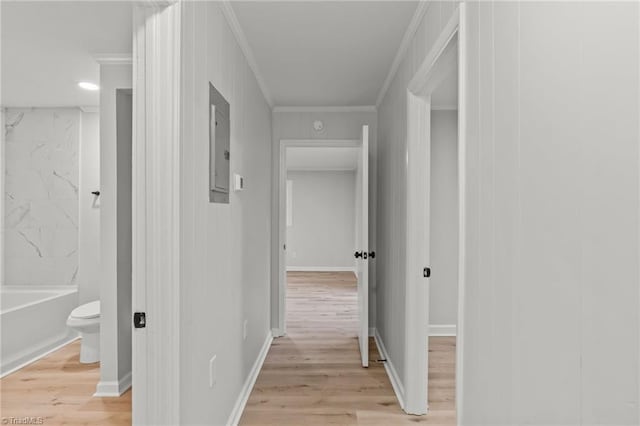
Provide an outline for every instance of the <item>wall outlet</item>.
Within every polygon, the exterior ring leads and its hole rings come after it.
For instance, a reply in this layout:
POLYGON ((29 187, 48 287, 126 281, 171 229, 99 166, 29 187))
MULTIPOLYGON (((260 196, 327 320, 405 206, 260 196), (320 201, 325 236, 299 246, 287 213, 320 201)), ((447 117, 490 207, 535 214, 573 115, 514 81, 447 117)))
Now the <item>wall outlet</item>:
POLYGON ((217 355, 215 355, 210 359, 209 364, 209 384, 210 388, 212 388, 216 385, 217 379, 217 365, 216 361, 217 355))
POLYGON ((243 323, 243 340, 246 340, 247 336, 248 325, 248 321, 246 318, 243 323))

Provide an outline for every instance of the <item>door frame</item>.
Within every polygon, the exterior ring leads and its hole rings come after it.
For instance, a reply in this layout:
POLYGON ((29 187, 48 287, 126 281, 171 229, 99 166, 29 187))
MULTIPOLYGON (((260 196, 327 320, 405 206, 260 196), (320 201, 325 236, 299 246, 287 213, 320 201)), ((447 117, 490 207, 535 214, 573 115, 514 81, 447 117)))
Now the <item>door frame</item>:
POLYGON ((278 184, 276 188, 276 194, 278 215, 278 252, 277 257, 278 273, 276 293, 272 299, 272 312, 277 312, 277 319, 276 326, 272 328, 273 337, 280 337, 286 335, 286 295, 287 291, 286 280, 286 253, 284 247, 286 243, 286 173, 287 169, 286 160, 286 149, 290 147, 360 147, 362 142, 358 139, 280 139, 278 147, 278 151, 279 167, 278 184))
POLYGON ((466 121, 467 113, 465 4, 461 3, 441 32, 435 43, 407 87, 407 195, 406 286, 405 309, 406 328, 405 351, 405 382, 404 409, 409 414, 423 415, 428 412, 428 354, 427 349, 429 333, 429 281, 423 277, 423 268, 428 266, 430 245, 429 236, 429 214, 430 190, 423 185, 430 180, 430 135, 431 95, 443 79, 451 73, 457 53, 458 69, 458 229, 459 236, 458 267, 458 300, 456 350, 456 399, 457 421, 461 425, 463 372, 463 344, 466 232, 465 206, 466 202, 466 121))
POLYGON ((181 3, 177 0, 139 0, 133 6, 133 66, 132 229, 132 311, 146 313, 146 328, 133 328, 132 339, 132 424, 176 424, 180 423, 179 370, 180 341, 179 336, 180 290, 180 114, 181 100, 180 59, 181 3))

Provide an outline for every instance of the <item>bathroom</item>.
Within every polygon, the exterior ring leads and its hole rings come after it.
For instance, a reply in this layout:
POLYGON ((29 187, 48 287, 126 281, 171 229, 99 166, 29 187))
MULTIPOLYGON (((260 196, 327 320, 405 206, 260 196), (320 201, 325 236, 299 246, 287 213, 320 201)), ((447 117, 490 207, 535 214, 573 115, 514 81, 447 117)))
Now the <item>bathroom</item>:
POLYGON ((90 402, 92 398, 131 399, 131 185, 132 93, 131 38, 132 6, 128 3, 98 2, 88 6, 75 2, 48 4, 40 2, 2 3, 2 64, 0 182, 2 188, 0 264, 0 320, 1 330, 0 371, 4 415, 41 415, 46 419, 56 419, 56 412, 24 413, 4 401, 11 399, 14 382, 29 380, 45 400, 46 386, 39 387, 39 372, 53 365, 63 381, 79 381, 84 384, 59 397, 90 402))

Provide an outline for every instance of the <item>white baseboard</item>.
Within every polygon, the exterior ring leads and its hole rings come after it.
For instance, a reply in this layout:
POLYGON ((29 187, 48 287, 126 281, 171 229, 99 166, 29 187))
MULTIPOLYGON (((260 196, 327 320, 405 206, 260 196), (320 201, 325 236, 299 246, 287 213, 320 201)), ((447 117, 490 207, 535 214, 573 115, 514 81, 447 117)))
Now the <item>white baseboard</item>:
POLYGON ((69 330, 69 333, 63 338, 45 346, 18 359, 11 362, 7 365, 3 365, 3 370, 0 376, 2 378, 15 372, 25 367, 30 364, 35 362, 69 344, 79 339, 81 337, 75 332, 69 330))
POLYGON ((404 387, 394 366, 383 343, 382 339, 377 330, 374 330, 374 335, 376 344, 378 348, 381 358, 386 360, 383 364, 391 383, 399 403, 402 409, 404 409, 404 387))
POLYGON ((456 336, 457 329, 455 324, 451 324, 447 325, 429 325, 429 336, 438 337, 452 336, 456 336))
POLYGON ((120 379, 116 381, 100 381, 96 387, 96 391, 93 396, 96 397, 119 397, 131 387, 132 383, 132 373, 130 372, 120 379))
POLYGON ((351 266, 349 267, 331 266, 333 267, 319 266, 287 266, 286 270, 289 272, 355 272, 355 268, 351 266))
POLYGON ((258 376, 273 340, 273 336, 270 331, 267 335, 262 348, 243 386, 229 418, 227 422, 227 426, 237 426, 258 376))
POLYGON ((284 336, 285 334, 281 329, 277 328, 272 328, 271 333, 272 333, 272 337, 275 338, 284 336))

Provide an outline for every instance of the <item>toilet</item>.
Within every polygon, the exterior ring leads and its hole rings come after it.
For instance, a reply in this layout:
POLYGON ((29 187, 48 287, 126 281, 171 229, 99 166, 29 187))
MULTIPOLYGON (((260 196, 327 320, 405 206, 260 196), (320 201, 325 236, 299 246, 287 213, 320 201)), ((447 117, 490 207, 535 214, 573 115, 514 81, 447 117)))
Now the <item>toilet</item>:
POLYGON ((79 306, 71 312, 67 320, 67 326, 81 334, 81 342, 80 363, 94 363, 100 361, 100 301, 94 301, 79 306))

